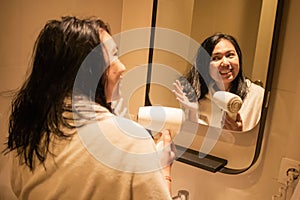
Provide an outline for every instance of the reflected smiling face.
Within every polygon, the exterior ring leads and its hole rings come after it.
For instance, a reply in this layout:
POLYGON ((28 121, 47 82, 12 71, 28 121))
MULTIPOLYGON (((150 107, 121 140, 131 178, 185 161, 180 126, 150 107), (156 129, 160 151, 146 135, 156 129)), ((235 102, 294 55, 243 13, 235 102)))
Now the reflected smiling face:
POLYGON ((105 94, 107 102, 111 102, 111 101, 119 99, 121 95, 120 92, 120 82, 122 78, 122 74, 126 69, 122 62, 119 60, 118 55, 118 49, 116 44, 112 37, 106 31, 101 29, 100 32, 100 40, 102 41, 104 48, 104 53, 106 61, 107 62, 109 66, 106 71, 107 81, 105 87, 105 94))
POLYGON ((230 83, 236 78, 239 72, 240 67, 239 62, 239 58, 234 46, 233 45, 230 41, 225 39, 221 39, 217 44, 214 49, 211 56, 210 69, 210 74, 212 78, 216 81, 217 86, 221 89, 228 91, 230 87, 230 83))

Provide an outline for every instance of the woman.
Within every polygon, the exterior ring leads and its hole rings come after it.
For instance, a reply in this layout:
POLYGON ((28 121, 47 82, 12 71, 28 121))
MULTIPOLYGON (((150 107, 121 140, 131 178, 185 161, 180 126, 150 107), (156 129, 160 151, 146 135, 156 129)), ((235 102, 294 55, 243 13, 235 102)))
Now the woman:
POLYGON ((221 33, 217 33, 204 40, 197 52, 196 65, 191 68, 186 77, 182 77, 174 83, 175 87, 174 93, 181 104, 188 109, 189 113, 188 115, 192 121, 196 121, 208 124, 213 124, 220 127, 221 126, 226 129, 237 131, 242 131, 252 129, 259 121, 264 92, 263 88, 253 83, 248 79, 245 78, 242 68, 242 52, 236 40, 233 36, 221 33), (242 106, 235 119, 232 118, 227 114, 223 117, 221 122, 212 122, 213 115, 218 115, 218 112, 222 112, 211 99, 211 96, 217 91, 226 91, 239 96, 243 102, 242 106))
POLYGON ((40 33, 36 41, 33 55, 32 70, 30 75, 12 102, 12 111, 9 123, 9 135, 7 145, 7 151, 12 155, 11 176, 12 188, 18 199, 147 199, 170 199, 170 182, 171 164, 174 158, 174 153, 170 147, 171 141, 170 134, 167 130, 162 133, 165 147, 164 151, 157 152, 154 142, 145 129, 131 121, 117 117, 111 113, 111 101, 119 98, 119 86, 121 77, 126 68, 118 58, 117 46, 110 35, 108 27, 103 21, 94 18, 80 19, 73 17, 62 17, 62 19, 48 21, 40 33), (163 159, 158 156, 163 154, 163 159))

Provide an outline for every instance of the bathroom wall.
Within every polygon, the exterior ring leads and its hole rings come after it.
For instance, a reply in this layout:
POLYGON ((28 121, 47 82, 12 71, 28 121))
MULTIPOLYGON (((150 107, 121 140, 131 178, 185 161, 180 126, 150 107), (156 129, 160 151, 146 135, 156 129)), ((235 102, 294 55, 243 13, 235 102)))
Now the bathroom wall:
POLYGON ((124 64, 127 68, 126 73, 130 72, 134 74, 137 68, 140 72, 135 76, 132 77, 123 75, 124 77, 122 85, 125 85, 122 88, 126 90, 133 87, 138 87, 133 94, 129 94, 125 91, 122 91, 124 102, 128 102, 128 112, 135 116, 138 112, 138 108, 144 105, 145 101, 145 85, 147 78, 147 67, 149 51, 148 47, 150 43, 150 30, 146 27, 151 27, 152 9, 152 1, 146 0, 123 0, 123 9, 121 29, 122 31, 120 46, 120 59, 124 64), (122 53, 123 47, 129 46, 134 46, 137 45, 137 48, 131 49, 129 51, 122 53), (123 39, 128 35, 134 38, 128 39, 123 39), (140 42, 143 43, 142 47, 139 46, 140 42), (138 84, 140 82, 143 84, 138 84))
MULTIPOLYGON (((227 175, 218 173, 214 174, 176 161, 173 166, 173 194, 182 189, 187 189, 190 193, 190 200, 197 200, 201 199, 210 200, 264 200, 271 199, 272 194, 276 194, 280 185, 277 181, 281 158, 286 157, 300 161, 300 144, 299 118, 300 108, 299 104, 300 94, 300 81, 298 77, 300 70, 297 61, 297 57, 300 51, 300 43, 297 36, 300 36, 299 12, 300 2, 296 0, 285 0, 284 19, 281 32, 279 50, 277 56, 275 73, 265 134, 263 150, 259 160, 255 166, 245 173, 238 175, 227 175)), ((120 25, 122 14, 122 0, 84 0, 51 1, 23 0, 14 0, 12 1, 1 1, 0 12, 0 23, 1 27, 0 36, 0 90, 13 89, 20 85, 24 78, 34 39, 44 22, 50 18, 56 18, 63 14, 96 15, 110 23, 113 34, 140 26, 128 27, 124 21, 120 25)), ((8 183, 6 158, 0 155, 0 199, 11 199, 8 183)), ((9 110, 9 97, 0 97, 0 143, 3 143, 7 132, 7 118, 9 110)), ((149 1, 143 0, 147 5, 149 9, 141 14, 151 13, 149 1)), ((130 56, 124 59, 128 61, 130 56)))
POLYGON ((60 1, 56 0, 50 1, 26 0, 16 0, 12 1, 1 1, 0 12, 0 23, 1 27, 0 36, 0 54, 1 58, 0 69, 1 70, 0 77, 1 78, 0 91, 8 89, 12 89, 18 86, 24 78, 25 72, 27 68, 35 40, 40 30, 47 20, 60 18, 62 16, 66 15, 89 16, 96 16, 101 18, 110 25, 113 34, 119 33, 121 30, 121 23, 123 0, 110 0, 109 3, 104 0, 90 0, 86 1, 80 0, 75 1, 71 0, 60 1))

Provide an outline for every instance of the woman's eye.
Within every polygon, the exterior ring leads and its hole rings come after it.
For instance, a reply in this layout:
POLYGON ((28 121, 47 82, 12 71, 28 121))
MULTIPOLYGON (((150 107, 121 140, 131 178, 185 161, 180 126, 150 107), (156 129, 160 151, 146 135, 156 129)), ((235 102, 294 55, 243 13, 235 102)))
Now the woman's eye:
POLYGON ((112 52, 112 54, 114 57, 118 57, 119 55, 118 47, 115 47, 112 52))
POLYGON ((232 58, 236 56, 236 54, 234 53, 230 53, 226 56, 229 58, 232 58))
POLYGON ((214 56, 212 57, 211 58, 212 61, 217 61, 221 59, 219 56, 214 56))

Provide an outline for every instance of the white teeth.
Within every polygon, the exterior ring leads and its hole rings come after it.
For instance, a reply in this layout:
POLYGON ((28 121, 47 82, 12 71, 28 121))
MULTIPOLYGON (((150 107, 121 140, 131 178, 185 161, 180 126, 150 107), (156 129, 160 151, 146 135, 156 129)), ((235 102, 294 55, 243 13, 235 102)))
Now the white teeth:
POLYGON ((224 71, 219 71, 220 74, 223 75, 230 73, 232 70, 228 70, 224 71))
POLYGON ((226 74, 231 72, 229 71, 225 71, 221 72, 220 70, 220 74, 226 74))

